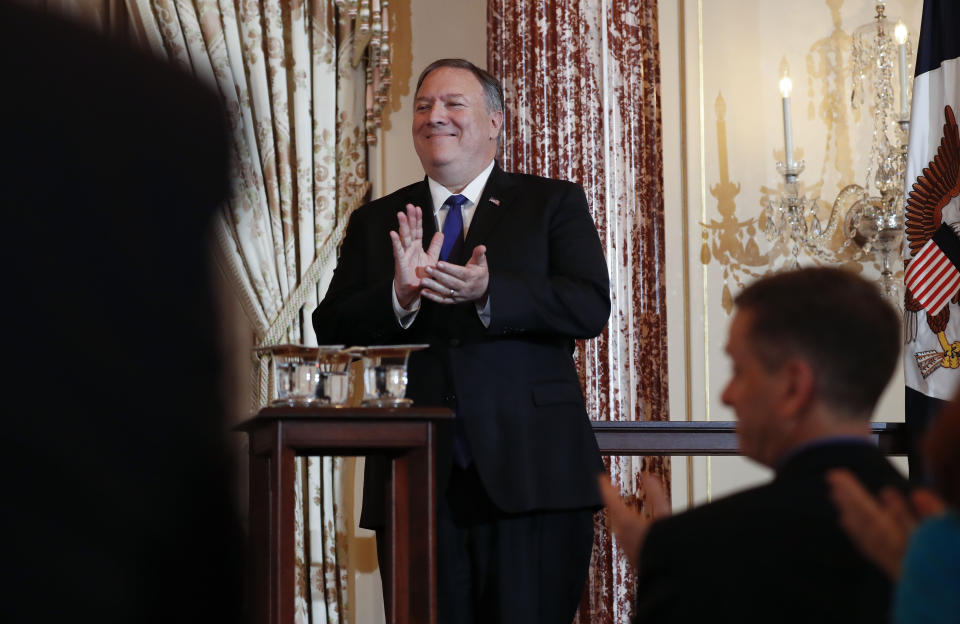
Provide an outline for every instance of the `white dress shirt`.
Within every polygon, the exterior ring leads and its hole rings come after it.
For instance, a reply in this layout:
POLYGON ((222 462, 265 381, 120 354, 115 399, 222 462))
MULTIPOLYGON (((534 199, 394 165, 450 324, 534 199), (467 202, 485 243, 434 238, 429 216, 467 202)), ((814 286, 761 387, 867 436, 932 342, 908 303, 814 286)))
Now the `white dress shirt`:
MULTIPOLYGON (((489 165, 462 190, 458 193, 453 192, 431 178, 427 178, 433 206, 433 214, 438 232, 442 232, 444 223, 450 208, 443 204, 451 195, 458 194, 463 195, 467 200, 461 207, 463 226, 463 235, 465 239, 484 188, 495 164, 492 160, 489 165)), ((407 309, 399 304, 394 283, 391 288, 393 307, 398 322, 405 330, 412 324, 420 307, 420 296, 415 299, 407 309)), ((475 303, 479 318, 485 327, 489 327, 490 319, 490 304, 488 296, 485 306, 475 303)))

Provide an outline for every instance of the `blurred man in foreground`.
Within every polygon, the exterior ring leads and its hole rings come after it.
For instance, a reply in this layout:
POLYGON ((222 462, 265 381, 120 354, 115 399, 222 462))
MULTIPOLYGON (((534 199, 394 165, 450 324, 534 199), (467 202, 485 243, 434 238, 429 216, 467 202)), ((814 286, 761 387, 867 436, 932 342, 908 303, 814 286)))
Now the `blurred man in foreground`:
POLYGON ((2 478, 5 590, 0 606, 0 622, 238 622, 241 616, 242 545, 230 458, 209 250, 212 220, 228 191, 228 147, 224 115, 217 95, 173 67, 72 23, 0 1, 0 71, 5 87, 0 114, 5 121, 0 181, 3 222, 0 232, 4 295, 0 321, 5 332, 4 413, 2 432, 2 478))
MULTIPOLYGON (((899 359, 899 321, 896 313, 871 283, 840 269, 810 268, 762 278, 738 294, 726 349, 732 361, 732 376, 721 399, 736 412, 741 453, 775 470, 774 481, 654 523, 625 507, 608 480, 600 483, 615 532, 639 563, 636 615, 637 622, 698 622, 725 615, 742 622, 886 622, 891 583, 881 570, 860 554, 838 524, 837 513, 829 497, 826 473, 841 466, 852 472, 873 492, 887 485, 906 488, 905 481, 870 441, 870 416, 899 359)), ((646 493, 657 509, 659 497, 655 491, 646 493)))

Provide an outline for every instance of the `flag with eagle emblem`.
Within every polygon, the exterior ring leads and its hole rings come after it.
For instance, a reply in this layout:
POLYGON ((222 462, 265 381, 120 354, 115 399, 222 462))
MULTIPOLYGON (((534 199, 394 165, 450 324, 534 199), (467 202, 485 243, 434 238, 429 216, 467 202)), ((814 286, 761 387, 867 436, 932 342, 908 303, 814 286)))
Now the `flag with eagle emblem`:
POLYGON ((960 241, 949 226, 944 223, 913 257, 905 272, 904 283, 911 297, 917 301, 926 311, 929 316, 936 317, 960 288, 960 241))
POLYGON ((921 450, 928 426, 960 386, 960 310, 954 273, 957 269, 958 232, 960 228, 960 138, 956 117, 960 104, 960 6, 957 0, 925 0, 917 53, 906 170, 904 327, 905 423, 910 482, 929 485, 929 474, 921 450), (929 272, 932 262, 937 265, 938 275, 934 277, 929 272))
MULTIPOLYGON (((960 384, 960 308, 957 304, 960 284, 957 267, 960 263, 960 163, 960 137, 956 116, 960 108, 960 8, 955 0, 925 0, 917 54, 906 172, 905 242, 907 262, 905 270, 905 379, 908 387, 929 397, 944 400, 952 399, 960 384)), ((907 418, 910 413, 908 396, 907 418)))

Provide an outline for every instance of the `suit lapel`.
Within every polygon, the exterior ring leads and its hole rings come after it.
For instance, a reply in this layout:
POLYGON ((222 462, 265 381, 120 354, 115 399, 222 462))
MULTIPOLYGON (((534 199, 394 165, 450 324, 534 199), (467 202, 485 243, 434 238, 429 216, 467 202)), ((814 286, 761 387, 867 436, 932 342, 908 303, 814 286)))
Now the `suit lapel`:
POLYGON ((508 207, 513 199, 517 189, 511 175, 504 172, 495 164, 474 213, 463 249, 463 262, 469 259, 475 247, 486 242, 490 234, 506 214, 508 207))

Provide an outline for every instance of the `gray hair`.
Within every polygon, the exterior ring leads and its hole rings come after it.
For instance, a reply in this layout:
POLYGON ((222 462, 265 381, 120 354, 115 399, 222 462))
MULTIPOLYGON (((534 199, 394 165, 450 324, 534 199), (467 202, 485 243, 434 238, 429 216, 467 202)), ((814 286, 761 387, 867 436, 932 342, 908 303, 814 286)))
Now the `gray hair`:
POLYGON ((472 63, 464 59, 452 58, 436 60, 426 67, 420 75, 417 84, 415 93, 418 92, 427 75, 438 68, 447 67, 470 71, 476 78, 483 88, 487 103, 488 112, 504 112, 504 99, 502 86, 497 79, 485 70, 481 69, 472 63))

